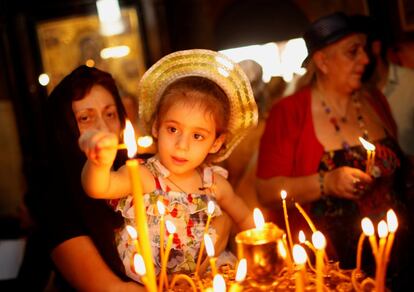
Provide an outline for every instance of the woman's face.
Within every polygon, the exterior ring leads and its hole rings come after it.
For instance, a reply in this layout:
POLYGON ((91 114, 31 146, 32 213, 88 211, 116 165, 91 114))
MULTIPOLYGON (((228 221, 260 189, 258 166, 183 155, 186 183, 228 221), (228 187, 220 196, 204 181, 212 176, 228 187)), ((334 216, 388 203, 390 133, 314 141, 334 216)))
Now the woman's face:
POLYGON ((111 132, 119 136, 121 130, 121 126, 115 102, 113 96, 103 87, 99 85, 94 85, 89 92, 83 99, 72 102, 72 109, 75 116, 80 133, 81 134, 88 130, 92 129, 111 132))
POLYGON ((322 70, 330 81, 340 88, 352 90, 359 89, 361 86, 361 78, 365 68, 369 61, 368 57, 365 51, 366 38, 364 34, 352 34, 325 48, 322 51, 325 56, 322 70))

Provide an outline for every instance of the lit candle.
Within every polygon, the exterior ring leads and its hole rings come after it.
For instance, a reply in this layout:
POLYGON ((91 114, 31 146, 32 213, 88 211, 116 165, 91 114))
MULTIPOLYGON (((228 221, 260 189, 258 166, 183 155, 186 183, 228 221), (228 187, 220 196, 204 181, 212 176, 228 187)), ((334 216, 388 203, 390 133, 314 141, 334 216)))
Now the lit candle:
POLYGON ((241 284, 244 280, 246 276, 247 272, 247 262, 245 258, 242 258, 238 263, 236 272, 235 283, 232 284, 229 290, 229 292, 239 292, 243 291, 243 287, 241 284))
POLYGON ((141 255, 136 253, 134 256, 134 269, 137 274, 141 277, 141 279, 145 286, 147 286, 147 282, 145 265, 144 261, 141 255))
MULTIPOLYGON (((362 232, 359 238, 357 248, 356 268, 357 271, 361 271, 361 262, 362 254, 363 244, 366 236, 365 236, 364 232, 362 232)), ((362 225, 362 220, 361 223, 362 225)))
MULTIPOLYGON (((312 251, 315 255, 316 258, 316 250, 311 243, 307 240, 306 239, 305 233, 301 230, 300 229, 298 236, 299 241, 300 243, 305 245, 312 250, 312 251)), ((308 257, 307 261, 308 265, 311 269, 311 270, 315 271, 315 270, 310 261, 308 257)))
POLYGON ((216 259, 214 256, 215 252, 213 243, 210 236, 208 234, 204 234, 204 240, 206 248, 206 251, 209 257, 210 264, 212 272, 212 274, 214 277, 217 273, 216 263, 216 259))
POLYGON ((385 281, 385 278, 386 272, 388 261, 389 261, 389 257, 393 243, 395 235, 395 233, 398 228, 398 221, 397 217, 395 213, 391 208, 387 213, 387 224, 389 233, 385 249, 384 262, 383 260, 382 271, 382 275, 385 281))
POLYGON ((226 292, 226 284, 224 279, 222 275, 218 274, 214 276, 213 283, 213 291, 216 292, 226 292))
POLYGON ((167 274, 166 272, 169 255, 172 244, 173 238, 173 236, 176 230, 176 228, 172 222, 168 220, 167 219, 166 224, 167 230, 169 234, 167 241, 167 245, 165 251, 164 258, 161 267, 160 277, 159 284, 159 292, 163 291, 164 282, 165 280, 165 285, 168 290, 168 283, 167 274))
POLYGON ((366 217, 362 219, 361 224, 365 236, 368 236, 370 243, 373 255, 376 260, 376 257, 378 249, 375 233, 374 227, 372 221, 368 218, 366 217))
POLYGON ((283 205, 284 218, 285 222, 289 245, 289 249, 292 250, 293 244, 290 228, 288 220, 288 215, 287 211, 286 202, 287 192, 284 190, 283 189, 280 193, 283 205))
POLYGON ((144 204, 142 187, 139 169, 139 163, 137 159, 131 159, 136 154, 137 148, 134 131, 131 123, 127 119, 124 134, 124 140, 127 146, 128 156, 130 159, 126 161, 126 166, 130 175, 134 206, 137 229, 140 236, 139 243, 145 265, 146 271, 147 284, 146 287, 151 292, 157 291, 155 275, 148 229, 147 222, 146 212, 144 204))
POLYGON ((295 206, 304 218, 308 224, 312 232, 312 233, 317 231, 317 230, 314 224, 308 215, 305 211, 299 204, 300 203, 295 202, 295 206))
MULTIPOLYGON (((208 216, 204 231, 204 234, 208 234, 209 225, 211 221, 211 218, 215 208, 214 202, 213 201, 209 201, 208 204, 207 212, 208 216)), ((204 249, 204 241, 201 241, 201 243, 196 266, 195 274, 198 275, 199 270, 204 249)))
POLYGON ((379 242, 378 251, 376 261, 376 292, 383 292, 385 287, 384 283, 385 279, 382 276, 382 267, 384 259, 384 251, 387 239, 388 232, 388 228, 386 222, 382 219, 378 224, 377 231, 378 229, 379 242))
POLYGON ((163 262, 164 254, 164 243, 165 229, 164 218, 165 208, 164 204, 160 201, 157 201, 157 205, 158 211, 160 215, 160 255, 161 263, 163 262))
POLYGON ((296 265, 295 280, 295 291, 299 292, 303 292, 305 289, 305 277, 304 275, 306 270, 305 269, 305 264, 307 260, 307 255, 305 249, 301 246, 297 244, 296 243, 293 247, 293 258, 296 265))
POLYGON ((312 243, 316 250, 316 290, 317 292, 321 292, 325 289, 323 289, 324 285, 324 252, 326 245, 326 240, 324 236, 320 231, 317 231, 312 234, 312 243))
POLYGON ((375 145, 374 145, 363 138, 361 137, 359 137, 359 139, 363 146, 366 150, 367 152, 366 169, 366 173, 369 174, 370 174, 374 165, 375 161, 375 145))
POLYGON ((140 251, 139 244, 137 238, 138 236, 135 228, 127 224, 126 229, 130 237, 133 241, 134 247, 135 245, 136 253, 140 254, 141 253, 140 251))

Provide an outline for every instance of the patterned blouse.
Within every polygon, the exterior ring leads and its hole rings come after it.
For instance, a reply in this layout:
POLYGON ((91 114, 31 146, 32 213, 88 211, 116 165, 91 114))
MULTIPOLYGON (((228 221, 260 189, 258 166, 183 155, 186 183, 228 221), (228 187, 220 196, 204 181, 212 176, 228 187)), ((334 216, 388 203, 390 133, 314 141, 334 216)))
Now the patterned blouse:
MULTIPOLYGON (((203 165, 201 168, 203 175, 203 187, 210 190, 210 194, 200 194, 172 191, 164 180, 169 176, 169 172, 160 162, 155 156, 146 161, 145 166, 150 170, 154 177, 156 188, 153 192, 144 194, 144 202, 146 209, 149 234, 151 242, 153 258, 156 274, 160 272, 161 267, 160 252, 160 215, 157 208, 157 201, 163 201, 165 208, 164 221, 169 220, 176 226, 176 232, 173 238, 173 242, 167 266, 167 273, 189 273, 194 272, 201 242, 202 242, 206 222, 208 217, 207 210, 207 205, 210 200, 215 202, 215 210, 212 215, 213 217, 221 215, 221 210, 215 199, 215 196, 212 187, 214 183, 214 173, 219 173, 224 176, 227 176, 227 171, 220 167, 203 165)), ((134 280, 141 282, 139 277, 135 272, 133 268, 133 257, 135 252, 135 248, 133 243, 130 239, 125 226, 116 234, 116 242, 119 254, 124 265, 127 275, 134 280)), ((114 207, 116 211, 120 211, 125 220, 125 225, 135 226, 135 220, 133 204, 132 205, 133 197, 129 195, 125 197, 117 200, 111 200, 110 204, 114 207)), ((208 232, 214 243, 216 240, 216 231, 210 226, 208 232)), ((168 232, 165 227, 164 244, 166 244, 168 236, 168 232)))

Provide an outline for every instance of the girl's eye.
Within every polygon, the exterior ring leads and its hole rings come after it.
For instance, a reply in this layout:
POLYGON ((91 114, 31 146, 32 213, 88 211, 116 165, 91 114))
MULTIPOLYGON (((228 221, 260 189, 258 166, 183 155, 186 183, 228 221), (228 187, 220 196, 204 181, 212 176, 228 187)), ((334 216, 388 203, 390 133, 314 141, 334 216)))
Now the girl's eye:
POLYGON ((84 115, 77 116, 79 117, 77 119, 79 123, 85 124, 89 122, 91 122, 92 118, 88 115, 84 114, 84 115))
POLYGON ((203 140, 204 138, 204 136, 200 134, 194 134, 194 138, 197 140, 203 140))
POLYGON ((117 112, 115 111, 109 111, 111 112, 107 112, 106 115, 107 118, 114 119, 117 117, 117 112))
POLYGON ((176 133, 177 131, 178 130, 174 127, 167 127, 167 131, 170 133, 176 133))

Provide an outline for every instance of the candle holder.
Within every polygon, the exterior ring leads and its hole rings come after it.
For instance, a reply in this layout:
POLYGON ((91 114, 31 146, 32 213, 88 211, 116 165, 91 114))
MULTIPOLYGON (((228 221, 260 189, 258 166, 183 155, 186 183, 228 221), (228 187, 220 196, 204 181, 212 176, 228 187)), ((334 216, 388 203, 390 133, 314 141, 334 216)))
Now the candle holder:
POLYGON ((277 276, 284 266, 284 260, 277 250, 277 242, 282 239, 283 231, 274 224, 272 223, 265 223, 263 228, 259 228, 251 229, 238 233, 235 238, 238 249, 238 259, 246 258, 248 270, 247 273, 248 274, 250 283, 253 287, 265 289, 277 284, 277 276))

